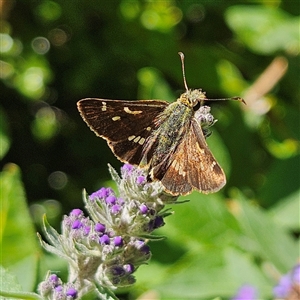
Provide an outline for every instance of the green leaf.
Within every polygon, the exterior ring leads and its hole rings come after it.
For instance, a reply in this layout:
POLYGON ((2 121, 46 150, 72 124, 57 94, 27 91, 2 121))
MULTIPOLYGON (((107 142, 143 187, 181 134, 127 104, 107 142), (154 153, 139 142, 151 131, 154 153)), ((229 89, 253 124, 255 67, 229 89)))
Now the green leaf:
MULTIPOLYGON (((146 287, 148 289, 153 289, 158 285, 159 285, 163 282, 164 282, 169 278, 169 274, 167 273, 168 269, 167 267, 162 264, 158 263, 157 263, 153 260, 151 260, 149 264, 150 265, 143 265, 139 267, 135 274, 137 281, 135 285, 135 289, 133 292, 135 293, 137 289, 137 291, 144 292, 146 287)), ((134 299, 138 298, 136 295, 133 297, 134 299)), ((140 298, 143 299, 145 298, 140 298)))
POLYGON ((280 201, 276 206, 272 207, 269 211, 269 216, 271 216, 276 223, 280 225, 284 228, 288 230, 300 231, 300 213, 299 209, 300 205, 300 190, 297 190, 297 191, 288 196, 280 201))
POLYGON ((43 218, 43 228, 46 236, 49 242, 54 246, 58 248, 62 247, 61 246, 61 237, 59 233, 52 227, 51 226, 48 222, 46 215, 44 215, 43 218))
POLYGON ((241 73, 237 67, 234 64, 227 60, 224 59, 219 61, 216 67, 220 80, 220 84, 224 91, 229 97, 233 95, 239 95, 244 90, 248 87, 248 85, 243 78, 241 73))
POLYGON ((138 95, 139 99, 161 99, 169 101, 174 101, 174 94, 167 83, 163 78, 161 73, 157 70, 153 68, 147 67, 139 70, 138 73, 138 79, 140 83, 138 95))
POLYGON ((236 206, 234 210, 237 219, 241 227, 246 238, 240 241, 241 245, 245 250, 257 255, 263 260, 271 262, 281 273, 285 273, 291 269, 297 262, 299 251, 296 244, 288 233, 270 218, 267 213, 258 207, 255 207, 245 200, 241 194, 237 194, 234 198, 239 199, 235 204, 236 206))
POLYGON ((37 242, 35 231, 26 202, 23 185, 21 181, 19 168, 13 164, 8 164, 0 174, 1 194, 0 202, 1 212, 1 217, 0 248, 2 252, 1 261, 2 265, 11 269, 14 269, 18 277, 19 282, 22 283, 24 289, 31 290, 35 283, 35 276, 37 265, 37 260, 40 254, 40 248, 37 242), (17 272, 23 270, 26 265, 32 272, 26 272, 26 276, 24 276, 24 272, 17 272))
POLYGON ((167 218, 166 221, 167 225, 157 231, 160 234, 167 236, 169 240, 179 243, 188 248, 192 244, 210 244, 229 243, 239 231, 239 228, 237 223, 233 216, 229 213, 222 198, 217 194, 206 195, 195 192, 188 196, 188 198, 191 202, 173 207, 175 212, 173 216, 167 218))
POLYGON ((67 260, 68 262, 72 263, 72 259, 63 252, 60 248, 57 248, 57 244, 56 243, 56 247, 52 246, 53 245, 48 244, 44 241, 43 241, 42 237, 38 234, 38 237, 43 248, 50 253, 54 254, 58 256, 63 259, 67 260))
POLYGON ((299 53, 299 17, 295 17, 276 7, 258 6, 239 5, 237 6, 232 6, 228 8, 225 14, 226 21, 231 29, 235 32, 241 41, 252 50, 260 54, 272 54, 277 51, 284 50, 295 54, 299 53))
POLYGON ((228 247, 223 250, 219 248, 208 248, 203 251, 199 251, 190 253, 168 270, 168 279, 156 288, 161 294, 161 299, 195 299, 210 298, 218 296, 227 297, 231 297, 235 294, 239 287, 246 283, 254 286, 261 292, 259 294, 270 295, 271 289, 271 285, 256 265, 252 261, 248 254, 242 253, 232 248, 228 247))
MULTIPOLYGON (((16 276, 11 273, 3 267, 1 265, 0 268, 0 278, 1 286, 0 284, 1 291, 7 291, 5 292, 13 291, 17 292, 22 291, 22 287, 21 286, 18 282, 16 276)), ((1 292, 0 294, 1 296, 1 292)))
MULTIPOLYGON (((118 186, 121 182, 121 179, 119 175, 115 169, 109 164, 108 163, 108 168, 111 175, 113 181, 115 181, 118 186)), ((84 194, 85 198, 87 197, 84 194)))
POLYGON ((291 157, 287 159, 275 160, 268 170, 265 174, 266 178, 266 181, 260 191, 260 203, 265 206, 269 206, 273 205, 289 195, 291 195, 299 189, 299 173, 300 159, 300 155, 296 155, 298 156, 291 157))
POLYGON ((12 299, 30 300, 43 300, 43 298, 38 295, 38 294, 26 292, 19 292, 21 293, 13 292, 1 292, 0 290, 0 296, 4 296, 6 298, 4 298, 5 300, 12 299))
MULTIPOLYGON (((35 299, 42 299, 40 296, 34 293, 22 292, 22 288, 20 284, 18 282, 16 277, 11 273, 5 269, 1 266, 0 267, 0 280, 1 284, 0 289, 0 296, 6 297, 4 299, 8 300, 13 299, 22 299, 26 300, 35 299)), ((28 266, 29 268, 30 270, 30 266, 28 266)))

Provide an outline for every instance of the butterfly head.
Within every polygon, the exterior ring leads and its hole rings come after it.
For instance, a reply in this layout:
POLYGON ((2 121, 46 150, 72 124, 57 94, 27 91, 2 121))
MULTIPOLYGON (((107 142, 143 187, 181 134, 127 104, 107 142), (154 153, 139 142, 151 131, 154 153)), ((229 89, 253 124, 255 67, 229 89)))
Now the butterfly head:
POLYGON ((178 100, 185 105, 191 108, 193 108, 198 104, 205 100, 206 98, 205 92, 204 92, 200 89, 191 90, 189 89, 184 93, 182 94, 178 100))

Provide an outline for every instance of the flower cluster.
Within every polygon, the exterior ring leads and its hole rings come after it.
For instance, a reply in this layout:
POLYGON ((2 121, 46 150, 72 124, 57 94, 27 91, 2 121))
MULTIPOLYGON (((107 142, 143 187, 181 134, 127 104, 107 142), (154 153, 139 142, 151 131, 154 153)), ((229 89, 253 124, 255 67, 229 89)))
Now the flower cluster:
POLYGON ((55 274, 50 274, 50 272, 47 276, 46 280, 42 282, 39 286, 40 295, 44 297, 42 298, 52 299, 56 299, 67 300, 76 299, 77 297, 77 291, 74 286, 74 285, 69 283, 67 284, 63 284, 60 278, 55 274))
POLYGON ((101 294, 107 290, 111 291, 117 288, 131 285, 135 282, 134 273, 140 265, 147 263, 151 256, 150 247, 146 244, 150 239, 154 240, 160 238, 152 235, 152 231, 164 225, 164 218, 170 214, 169 210, 164 208, 166 203, 176 203, 177 198, 164 193, 160 182, 148 182, 146 172, 126 163, 121 169, 121 178, 111 166, 109 169, 113 179, 116 183, 118 188, 118 195, 110 188, 102 188, 90 195, 84 194, 85 206, 89 216, 85 216, 81 209, 73 209, 69 215, 64 217, 61 234, 57 233, 44 219, 44 227, 46 236, 50 244, 46 243, 40 238, 42 246, 47 250, 67 260, 69 264, 69 281, 72 285, 62 285, 60 280, 54 275, 48 276, 45 281, 40 284, 39 289, 41 295, 48 295, 48 299, 64 299, 62 295, 70 294, 70 289, 74 290, 73 298, 80 297, 91 291, 101 294), (57 297, 60 292, 62 298, 57 297))
POLYGON ((211 132, 209 128, 214 125, 217 121, 214 117, 210 112, 211 108, 208 106, 207 106, 203 105, 205 106, 200 106, 200 108, 196 111, 194 116, 199 123, 199 124, 201 127, 205 138, 209 137, 211 134, 211 132))

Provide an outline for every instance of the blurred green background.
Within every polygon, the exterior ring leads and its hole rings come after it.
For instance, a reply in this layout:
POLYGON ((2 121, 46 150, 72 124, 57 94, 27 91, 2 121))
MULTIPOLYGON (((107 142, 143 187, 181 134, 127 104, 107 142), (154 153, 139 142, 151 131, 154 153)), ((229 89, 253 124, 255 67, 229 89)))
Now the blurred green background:
POLYGON ((16 276, 14 288, 20 283, 19 289, 34 291, 47 270, 61 270, 62 277, 66 273, 64 264, 41 252, 35 233, 40 230, 42 214, 46 213, 50 223, 58 229, 63 214, 83 205, 81 196, 83 187, 90 193, 105 185, 111 185, 107 163, 118 169, 122 165, 112 154, 105 141, 96 137, 83 122, 76 108, 76 102, 82 98, 91 97, 113 99, 159 99, 174 101, 184 90, 180 61, 178 51, 184 52, 186 61, 186 75, 189 88, 204 88, 209 99, 242 95, 248 106, 235 102, 207 102, 218 121, 207 143, 227 174, 228 183, 222 191, 212 195, 193 194, 184 198, 192 201, 173 207, 175 214, 166 220, 166 225, 158 232, 168 238, 164 241, 149 244, 154 254, 150 264, 139 269, 137 273, 137 284, 131 289, 120 291, 121 299, 150 299, 144 294, 153 291, 162 299, 211 299, 218 296, 228 300, 242 284, 250 284, 256 287, 260 299, 269 299, 272 295, 272 288, 282 274, 296 264, 299 253, 300 140, 299 103, 300 96, 299 23, 300 6, 298 1, 140 1, 136 0, 104 1, 56 0, 20 1, 2 0, 1 5, 0 60, 0 133, 1 179, 1 234, 2 264, 16 276), (30 270, 25 279, 23 270, 30 270))

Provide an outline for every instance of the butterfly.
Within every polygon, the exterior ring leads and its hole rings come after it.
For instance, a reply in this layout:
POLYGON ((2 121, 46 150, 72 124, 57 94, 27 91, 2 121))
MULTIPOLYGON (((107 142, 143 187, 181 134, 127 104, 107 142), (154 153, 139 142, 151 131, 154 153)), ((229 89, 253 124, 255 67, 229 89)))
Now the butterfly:
MULTIPOLYGON (((201 89, 188 89, 185 78, 184 67, 184 54, 180 52, 184 82, 186 90, 175 102, 171 103, 160 100, 142 100, 134 101, 88 98, 80 100, 77 104, 78 109, 83 119, 95 134, 105 139, 115 156, 121 161, 148 169, 151 180, 159 180, 167 193, 175 196, 188 194, 195 190, 205 193, 211 193, 219 191, 226 184, 226 178, 224 172, 209 149, 205 139, 209 134, 208 128, 215 122, 213 118, 205 121, 206 114, 203 104, 204 100, 209 100, 201 89)), ((239 96, 228 99, 243 101, 239 96)), ((225 99, 213 99, 217 100, 227 100, 225 99)))

